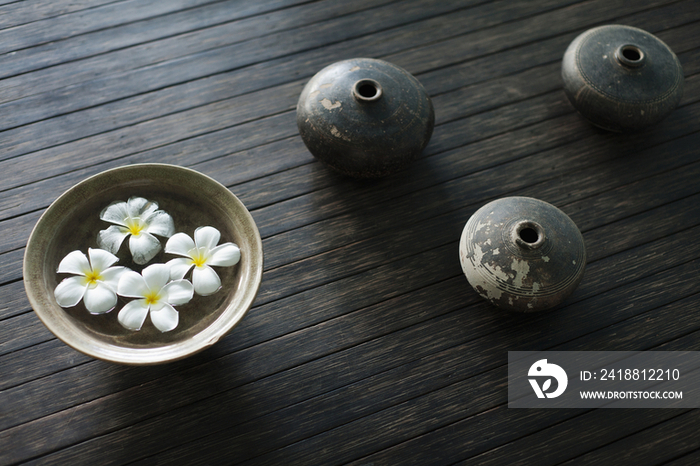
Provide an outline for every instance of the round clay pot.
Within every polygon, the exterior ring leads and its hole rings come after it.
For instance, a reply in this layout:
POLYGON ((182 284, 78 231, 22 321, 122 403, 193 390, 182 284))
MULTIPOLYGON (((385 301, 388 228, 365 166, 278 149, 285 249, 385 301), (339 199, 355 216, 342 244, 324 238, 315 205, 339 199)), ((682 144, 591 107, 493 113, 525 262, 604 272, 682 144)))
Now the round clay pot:
POLYGON ((297 107, 297 124, 303 141, 314 156, 332 168, 346 175, 361 178, 375 178, 391 174, 403 168, 418 156, 428 143, 434 127, 434 111, 431 100, 418 80, 402 68, 382 60, 357 58, 337 62, 319 71, 305 86, 300 96, 297 107))
POLYGON ((563 57, 562 74, 566 94, 577 111, 593 124, 607 130, 621 132, 632 132, 641 130, 659 122, 675 109, 683 95, 684 74, 678 58, 666 44, 652 34, 637 28, 619 25, 608 25, 591 29, 581 34, 570 44, 563 57))
POLYGON ((586 260, 586 254, 582 235, 572 220, 563 212, 549 203, 528 197, 507 197, 490 202, 474 213, 465 226, 460 243, 460 259, 464 273, 472 287, 482 296, 498 307, 514 311, 529 312, 545 310, 557 306, 575 290, 583 276, 586 260))

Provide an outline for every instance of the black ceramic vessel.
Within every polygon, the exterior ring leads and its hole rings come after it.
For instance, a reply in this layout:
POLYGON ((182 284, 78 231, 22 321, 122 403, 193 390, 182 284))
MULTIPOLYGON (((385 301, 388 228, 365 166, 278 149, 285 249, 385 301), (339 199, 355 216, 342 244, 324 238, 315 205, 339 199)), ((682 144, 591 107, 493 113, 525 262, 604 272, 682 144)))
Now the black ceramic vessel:
POLYGON ((319 71, 305 86, 300 96, 297 107, 297 123, 302 139, 312 154, 332 168, 347 175, 360 178, 374 178, 389 175, 403 168, 418 156, 428 143, 434 127, 434 111, 431 100, 418 80, 402 68, 382 60, 357 58, 337 62, 319 71))
POLYGON ((607 130, 621 132, 632 132, 644 129, 659 122, 675 109, 682 97, 684 78, 682 67, 677 57, 667 45, 652 34, 637 28, 619 25, 608 25, 591 29, 581 34, 570 44, 563 57, 562 74, 566 94, 573 105, 592 124, 607 130))
POLYGON ((507 197, 488 203, 473 214, 464 228, 460 243, 460 259, 464 273, 472 287, 482 296, 498 307, 514 311, 531 312, 549 309, 558 305, 575 290, 583 276, 586 260, 586 254, 582 235, 572 220, 563 212, 549 203, 528 197, 507 197))

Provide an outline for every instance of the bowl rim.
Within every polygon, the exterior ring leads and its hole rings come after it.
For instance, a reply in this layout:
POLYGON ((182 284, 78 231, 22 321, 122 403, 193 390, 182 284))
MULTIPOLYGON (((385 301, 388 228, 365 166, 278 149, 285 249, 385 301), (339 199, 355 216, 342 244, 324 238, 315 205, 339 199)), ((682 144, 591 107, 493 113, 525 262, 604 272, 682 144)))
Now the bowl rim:
POLYGON ((23 281, 26 294, 33 310, 46 327, 58 338, 70 347, 91 357, 110 362, 129 365, 152 365, 176 361, 188 357, 213 345, 242 320, 252 306, 260 287, 263 270, 263 258, 262 241, 253 217, 244 205, 227 187, 210 177, 195 170, 177 165, 160 163, 141 163, 120 166, 103 171, 88 177, 69 188, 50 204, 33 227, 26 245, 23 262, 23 281), (250 245, 250 254, 240 262, 241 281, 233 300, 226 305, 226 310, 208 326, 190 338, 159 347, 139 348, 121 346, 96 339, 80 329, 67 315, 59 315, 54 311, 57 305, 53 296, 49 296, 44 282, 43 261, 48 240, 40 234, 45 225, 50 225, 62 212, 64 205, 80 193, 104 179, 118 174, 120 179, 125 173, 132 173, 137 176, 145 170, 157 170, 161 173, 197 178, 211 189, 221 194, 236 212, 238 218, 243 220, 241 227, 245 230, 245 239, 250 245), (76 330, 86 338, 76 337, 76 330))

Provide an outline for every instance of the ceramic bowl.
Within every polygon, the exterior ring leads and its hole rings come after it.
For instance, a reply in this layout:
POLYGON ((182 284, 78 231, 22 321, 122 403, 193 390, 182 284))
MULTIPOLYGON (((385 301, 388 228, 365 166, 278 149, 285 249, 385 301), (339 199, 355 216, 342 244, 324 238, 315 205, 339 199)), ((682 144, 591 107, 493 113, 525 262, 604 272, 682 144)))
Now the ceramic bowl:
MULTIPOLYGON (((191 169, 165 164, 136 164, 108 170, 78 183, 53 202, 40 218, 30 236, 24 258, 24 284, 30 303, 38 316, 51 332, 68 345, 92 357, 117 363, 136 365, 158 364, 182 359, 213 345, 242 319, 252 305, 260 285, 263 267, 262 241, 253 219, 243 204, 227 188, 211 178, 191 169), (217 228, 221 233, 220 243, 232 241, 240 247, 241 259, 234 267, 215 267, 223 287, 213 295, 204 297, 196 295, 188 304, 177 306, 180 317, 178 328, 162 334, 147 318, 140 331, 127 330, 118 323, 117 312, 128 301, 120 297, 115 309, 103 315, 91 315, 82 303, 70 308, 61 308, 56 301, 53 290, 66 275, 56 273, 60 261, 71 251, 78 250, 87 253, 88 248, 97 248, 97 233, 110 225, 99 218, 101 210, 114 201, 125 201, 134 195, 156 202, 173 217, 176 232, 184 232, 192 236, 197 227, 207 225, 217 228)), ((119 264, 140 272, 145 266, 133 264, 126 240, 116 254, 120 259, 119 264)), ((175 257, 162 251, 146 265, 166 262, 175 257)), ((163 247, 166 239, 160 237, 163 247)))

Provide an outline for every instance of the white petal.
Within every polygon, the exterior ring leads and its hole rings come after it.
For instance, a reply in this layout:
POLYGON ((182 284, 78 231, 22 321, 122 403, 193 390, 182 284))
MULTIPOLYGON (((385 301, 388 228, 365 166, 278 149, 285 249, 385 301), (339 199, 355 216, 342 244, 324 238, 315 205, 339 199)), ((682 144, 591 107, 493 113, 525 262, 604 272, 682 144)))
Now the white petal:
POLYGON ((68 273, 81 275, 85 275, 91 271, 87 256, 79 250, 71 252, 67 255, 64 258, 59 264, 57 271, 57 273, 68 273))
POLYGON ((111 288, 116 292, 118 290, 118 286, 120 279, 122 275, 131 270, 121 266, 111 267, 101 272, 101 277, 102 277, 101 281, 111 288))
POLYGON ((239 262, 240 258, 240 250, 238 246, 229 242, 216 247, 210 251, 210 257, 206 264, 216 266, 232 266, 239 262))
POLYGON ((137 298, 145 297, 149 292, 148 287, 142 275, 136 272, 130 270, 123 273, 118 283, 117 293, 121 296, 137 298))
POLYGON ((209 226, 203 226, 196 229, 194 233, 194 240, 197 247, 205 247, 209 250, 214 248, 218 244, 220 237, 220 232, 216 228, 209 226))
POLYGON ((193 261, 189 258, 182 257, 180 258, 176 258, 169 261, 165 264, 170 268, 170 278, 173 280, 178 280, 184 278, 184 277, 193 265, 193 261))
POLYGON ((162 289, 162 299, 166 302, 172 305, 178 305, 187 303, 192 299, 194 290, 192 283, 186 280, 177 280, 169 283, 162 289))
POLYGON ((150 312, 159 310, 165 305, 167 305, 168 304, 164 301, 163 300, 153 303, 150 304, 150 312))
POLYGON ((179 313, 171 306, 166 304, 157 311, 152 309, 150 314, 151 320, 156 328, 162 332, 167 332, 176 328, 179 322, 179 313))
POLYGON ((107 269, 112 265, 116 263, 119 259, 114 255, 107 251, 102 249, 97 249, 89 248, 88 252, 90 263, 92 270, 98 274, 107 269))
POLYGON ((115 201, 102 210, 100 214, 100 219, 115 224, 124 226, 125 224, 124 220, 128 217, 127 203, 122 201, 115 201))
POLYGON ((166 264, 153 264, 143 269, 142 274, 146 284, 150 291, 159 293, 162 288, 170 281, 170 267, 166 264))
POLYGON ((118 320, 123 327, 132 330, 140 330, 148 314, 149 309, 145 300, 141 299, 138 300, 130 301, 119 311, 118 320))
POLYGON ((123 241, 129 233, 128 228, 113 225, 99 232, 97 240, 98 247, 107 251, 113 254, 117 253, 123 241))
POLYGON ((139 217, 143 219, 147 217, 154 211, 158 209, 158 204, 141 197, 131 197, 127 202, 127 211, 129 216, 134 217, 139 217))
POLYGON ((172 236, 175 232, 173 220, 171 216, 163 211, 156 211, 148 218, 144 220, 148 225, 146 232, 168 238, 172 236))
POLYGON ((158 239, 149 233, 145 232, 142 232, 137 236, 132 235, 129 240, 129 248, 132 254, 135 263, 141 265, 145 264, 151 260, 160 251, 161 245, 158 239))
POLYGON ((220 289, 221 283, 219 276, 211 267, 205 265, 202 267, 195 267, 193 271, 192 281, 193 283, 195 292, 199 295, 204 296, 211 295, 220 289))
POLYGON ((71 307, 76 305, 82 299, 87 287, 84 277, 76 276, 64 279, 56 288, 54 293, 57 303, 62 307, 71 307))
POLYGON ((84 296, 84 303, 88 311, 92 314, 103 314, 113 309, 117 303, 117 297, 115 292, 106 284, 98 282, 95 287, 89 286, 87 289, 84 296))
POLYGON ((179 255, 189 257, 188 252, 194 248, 195 248, 195 244, 191 237, 184 233, 176 233, 169 238, 166 244, 165 248, 165 252, 167 253, 179 255))

